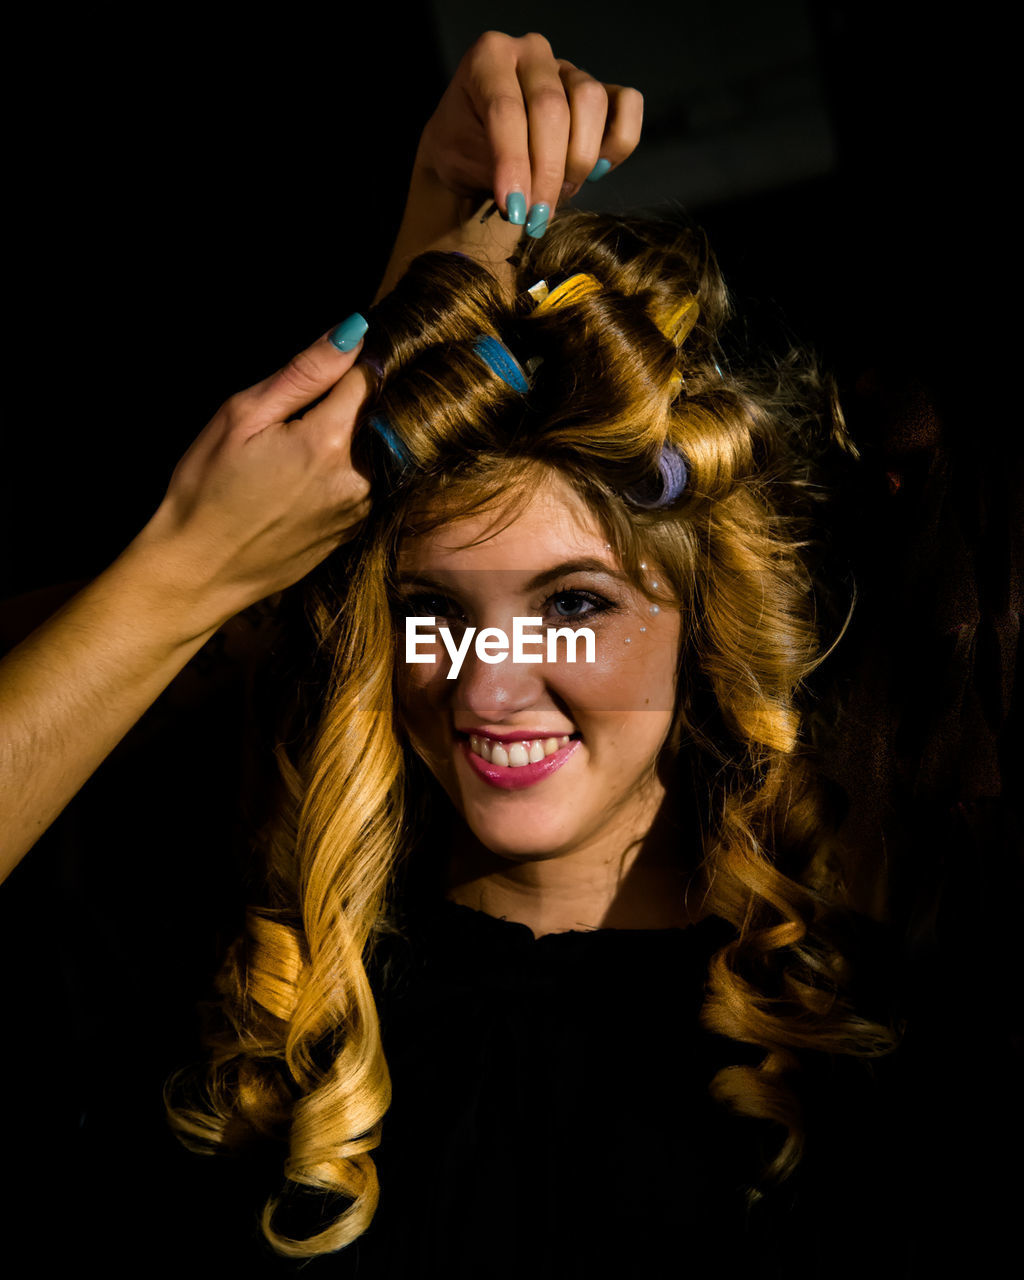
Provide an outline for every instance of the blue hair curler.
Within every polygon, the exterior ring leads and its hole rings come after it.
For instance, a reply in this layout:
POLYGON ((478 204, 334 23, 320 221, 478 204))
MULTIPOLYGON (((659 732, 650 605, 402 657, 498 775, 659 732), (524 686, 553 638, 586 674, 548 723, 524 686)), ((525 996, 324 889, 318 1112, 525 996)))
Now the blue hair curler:
POLYGON ((412 457, 387 420, 379 416, 373 416, 368 419, 368 425, 374 430, 385 445, 393 458, 403 470, 412 465, 412 457))
POLYGON ((519 393, 524 394, 529 391, 529 383, 523 368, 503 343, 493 336, 482 336, 474 341, 474 350, 497 376, 519 393))

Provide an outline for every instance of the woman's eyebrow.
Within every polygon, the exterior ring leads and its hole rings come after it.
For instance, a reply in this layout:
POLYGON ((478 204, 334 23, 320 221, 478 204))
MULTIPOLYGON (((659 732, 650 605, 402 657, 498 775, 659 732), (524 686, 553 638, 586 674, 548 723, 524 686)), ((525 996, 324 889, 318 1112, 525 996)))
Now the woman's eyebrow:
POLYGON ((575 573, 596 573, 626 582, 626 575, 606 562, 597 558, 588 557, 564 562, 538 573, 526 585, 526 590, 531 591, 539 588, 557 578, 575 573))
MULTIPOLYGON (((560 577, 583 572, 599 574, 626 582, 626 575, 606 562, 597 558, 581 558, 560 563, 539 572, 526 582, 522 589, 526 592, 532 592, 560 577)), ((453 589, 438 579, 415 573, 399 573, 395 577, 395 585, 402 588, 419 587, 444 593, 453 589)), ((515 572, 510 570, 503 571, 486 571, 488 577, 493 577, 495 572, 515 572)))

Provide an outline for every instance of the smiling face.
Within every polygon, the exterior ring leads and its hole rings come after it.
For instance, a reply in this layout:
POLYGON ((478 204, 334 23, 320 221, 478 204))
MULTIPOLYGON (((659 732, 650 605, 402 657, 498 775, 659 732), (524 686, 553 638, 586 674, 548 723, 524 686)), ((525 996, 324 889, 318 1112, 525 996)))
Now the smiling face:
POLYGON ((515 618, 541 618, 545 627, 591 628, 595 637, 595 662, 584 662, 584 644, 579 643, 576 663, 567 662, 565 641, 559 641, 556 661, 547 661, 544 645, 525 650, 545 657, 541 662, 485 662, 471 643, 456 679, 447 678, 453 665, 442 642, 420 647, 433 661, 406 663, 404 635, 399 637, 397 686, 401 716, 411 740, 478 841, 499 857, 520 861, 550 859, 578 853, 604 862, 637 843, 648 831, 665 795, 656 764, 673 720, 680 627, 679 610, 654 606, 626 577, 595 516, 556 472, 544 471, 542 481, 513 499, 515 515, 487 513, 456 520, 402 543, 398 562, 399 618, 433 616, 460 643, 465 628, 497 627, 512 637, 515 618))

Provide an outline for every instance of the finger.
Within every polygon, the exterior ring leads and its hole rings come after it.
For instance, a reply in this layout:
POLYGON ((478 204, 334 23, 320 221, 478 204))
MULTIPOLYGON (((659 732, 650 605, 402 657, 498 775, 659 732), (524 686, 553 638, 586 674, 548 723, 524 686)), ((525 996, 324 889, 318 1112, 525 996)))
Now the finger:
POLYGON ((608 91, 602 83, 564 59, 558 61, 559 72, 570 109, 571 121, 561 198, 567 199, 574 195, 593 170, 602 153, 610 107, 608 91))
POLYGON ((550 45, 544 37, 531 35, 524 38, 518 66, 519 78, 527 111, 532 180, 531 206, 526 225, 527 234, 537 237, 543 234, 561 196, 571 121, 569 103, 550 45))
POLYGON ((357 363, 333 387, 326 396, 301 418, 301 427, 323 453, 346 461, 350 459, 351 439, 359 411, 376 384, 376 376, 370 367, 363 363, 357 363))
POLYGON ((324 394, 350 370, 358 357, 368 322, 358 313, 354 313, 344 321, 294 357, 280 370, 242 394, 257 430, 270 423, 284 420, 324 394))
POLYGON ((486 32, 471 50, 472 59, 468 67, 465 87, 474 110, 483 124, 494 166, 494 198, 503 214, 517 224, 523 224, 531 198, 531 169, 526 108, 517 72, 518 41, 500 32, 486 32), (522 198, 509 204, 509 195, 515 192, 522 198))
POLYGON ((638 146, 642 131, 644 107, 643 95, 636 88, 607 84, 605 88, 609 98, 609 112, 605 134, 600 150, 602 158, 608 158, 613 169, 629 158, 638 146))

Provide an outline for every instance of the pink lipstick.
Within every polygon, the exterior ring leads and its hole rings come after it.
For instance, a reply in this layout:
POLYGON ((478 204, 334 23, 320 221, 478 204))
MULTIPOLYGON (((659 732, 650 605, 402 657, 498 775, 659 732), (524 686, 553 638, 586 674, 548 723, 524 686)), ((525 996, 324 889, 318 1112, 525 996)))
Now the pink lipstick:
MULTIPOLYGON (((552 754, 539 761, 514 767, 490 763, 471 751, 469 740, 461 740, 458 745, 468 763, 477 775, 494 787, 505 790, 517 790, 524 789, 542 781, 562 767, 580 745, 580 739, 573 739, 552 754)), ((523 740, 517 736, 514 741, 523 740)))

